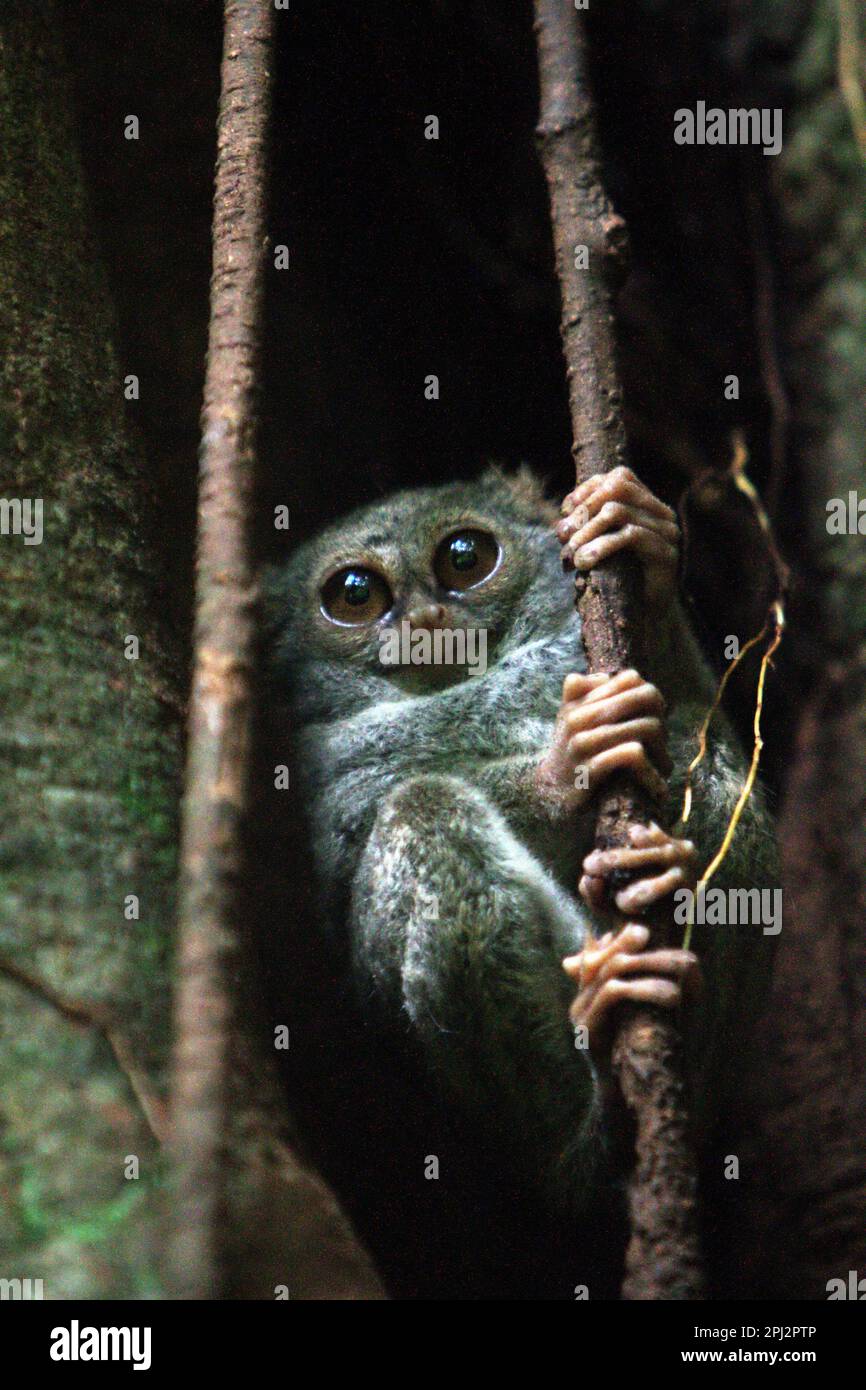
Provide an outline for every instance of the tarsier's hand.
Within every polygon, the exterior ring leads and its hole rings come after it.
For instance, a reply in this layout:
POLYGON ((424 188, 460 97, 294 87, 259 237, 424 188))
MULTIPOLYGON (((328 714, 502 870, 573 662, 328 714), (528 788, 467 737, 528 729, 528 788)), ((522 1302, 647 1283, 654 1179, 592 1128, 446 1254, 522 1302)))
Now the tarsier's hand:
POLYGON ((578 807, 589 801, 602 783, 614 773, 626 771, 632 774, 654 798, 663 797, 666 789, 662 774, 671 771, 665 745, 664 700, 657 688, 631 669, 613 675, 573 673, 566 677, 551 747, 538 770, 539 787, 548 787, 570 806, 578 807))
POLYGON ((578 993, 569 1014, 572 1024, 586 1026, 589 1048, 598 1060, 606 1061, 612 1036, 612 1017, 615 1006, 624 1000, 637 1004, 651 1004, 670 1009, 699 994, 702 983, 698 960, 691 952, 676 948, 646 950, 650 933, 643 924, 629 923, 615 934, 611 932, 588 945, 579 953, 564 960, 563 967, 578 986, 578 993))
POLYGON ((637 556, 643 565, 645 580, 645 599, 650 606, 659 607, 670 601, 675 591, 679 530, 676 514, 652 494, 628 468, 620 466, 603 475, 594 475, 566 496, 561 507, 563 518, 555 527, 557 536, 563 544, 562 561, 580 571, 587 571, 617 552, 628 551, 637 556))

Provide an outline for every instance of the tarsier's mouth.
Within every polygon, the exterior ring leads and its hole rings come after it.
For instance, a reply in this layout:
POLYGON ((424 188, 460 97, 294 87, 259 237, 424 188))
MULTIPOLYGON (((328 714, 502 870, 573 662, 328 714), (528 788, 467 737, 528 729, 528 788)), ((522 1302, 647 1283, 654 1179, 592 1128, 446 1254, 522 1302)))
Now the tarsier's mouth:
POLYGON ((378 634, 378 661, 390 673, 410 673, 415 685, 421 676, 421 683, 448 684, 455 680, 484 674, 487 668, 490 639, 489 629, 483 626, 451 625, 415 627, 405 618, 400 624, 383 625, 378 634))

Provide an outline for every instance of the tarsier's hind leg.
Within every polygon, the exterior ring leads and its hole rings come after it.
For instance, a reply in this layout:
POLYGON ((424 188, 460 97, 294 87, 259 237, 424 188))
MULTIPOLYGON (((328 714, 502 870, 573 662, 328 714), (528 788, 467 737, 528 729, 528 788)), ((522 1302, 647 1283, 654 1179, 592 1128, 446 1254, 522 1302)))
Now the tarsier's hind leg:
POLYGON ((382 804, 356 880, 353 913, 356 967, 362 990, 378 997, 392 1016, 402 1010, 444 1088, 467 1108, 509 1136, 523 1161, 557 1170, 562 1161, 585 1180, 592 1165, 589 1152, 578 1162, 578 1150, 591 1146, 594 1121, 592 1070, 585 1051, 578 1050, 567 1018, 571 992, 561 959, 583 943, 589 919, 523 847, 487 799, 454 777, 424 774, 403 784, 382 804))

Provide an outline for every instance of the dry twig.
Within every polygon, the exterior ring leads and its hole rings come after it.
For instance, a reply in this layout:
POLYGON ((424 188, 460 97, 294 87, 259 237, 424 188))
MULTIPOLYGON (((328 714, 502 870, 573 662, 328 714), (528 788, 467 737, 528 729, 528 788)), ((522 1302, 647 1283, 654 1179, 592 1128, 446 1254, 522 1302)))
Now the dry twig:
POLYGON ((0 956, 0 975, 14 982, 48 1005, 74 1025, 99 1030, 112 1050, 118 1066, 126 1078, 151 1132, 158 1143, 164 1143, 168 1134, 168 1113, 166 1104, 155 1088, 146 1070, 140 1063, 125 1030, 121 1026, 116 1010, 105 1004, 73 998, 59 991, 35 974, 5 956, 0 956))

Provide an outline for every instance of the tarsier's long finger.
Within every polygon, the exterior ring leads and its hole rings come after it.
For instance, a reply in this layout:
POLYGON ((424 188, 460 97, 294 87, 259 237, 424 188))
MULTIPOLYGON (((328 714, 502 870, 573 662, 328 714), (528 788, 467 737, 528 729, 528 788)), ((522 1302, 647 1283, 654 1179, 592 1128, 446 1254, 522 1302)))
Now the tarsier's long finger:
POLYGON ((673 511, 652 494, 630 469, 624 466, 620 466, 606 474, 596 474, 571 491, 562 502, 561 512, 563 517, 584 503, 591 513, 609 499, 633 502, 671 520, 676 519, 673 511))
POLYGON ((593 876, 603 876, 617 870, 635 870, 647 867, 684 866, 696 863, 696 849, 693 842, 665 837, 662 831, 662 839, 648 846, 624 846, 592 851, 583 860, 583 869, 593 876))
POLYGON ((608 957, 595 974, 594 979, 599 986, 610 979, 633 975, 656 976, 666 976, 681 983, 685 997, 696 998, 704 984, 698 958, 692 952, 677 948, 662 948, 633 953, 619 951, 608 957))
MULTIPOLYGON (((603 513, 608 517, 614 515, 614 509, 621 508, 642 512, 656 521, 668 525, 677 525, 674 515, 649 493, 644 496, 633 495, 624 498, 618 490, 616 496, 605 496, 600 486, 570 507, 563 507, 561 516, 554 526, 555 533, 563 539, 577 528, 593 522, 603 513)), ((635 484, 639 489, 641 484, 635 484)))
POLYGON ((600 682, 592 687, 585 697, 585 703, 591 703, 642 685, 650 684, 633 668, 627 668, 605 677, 606 685, 600 682))
MULTIPOLYGON (((604 481, 606 474, 594 474, 588 479, 578 485, 564 497, 560 510, 563 516, 569 513, 576 507, 604 481)), ((627 470, 631 477, 635 477, 631 470, 627 470)))
POLYGON ((594 488, 583 497, 574 509, 593 517, 610 503, 637 508, 648 512, 652 515, 678 528, 676 513, 658 498, 637 477, 617 477, 613 472, 599 486, 594 488))
POLYGON ((607 891, 607 883, 606 879, 583 874, 579 880, 578 889, 579 894, 589 907, 600 912, 605 911, 609 906, 607 891))
POLYGON ((589 698, 594 690, 602 686, 611 679, 606 673, 588 673, 574 672, 566 676, 563 685, 562 696, 563 702, 567 703, 578 699, 589 698))
POLYGON ((666 751, 666 732, 664 724, 659 718, 650 716, 623 722, 584 729, 570 737, 569 748, 576 763, 582 763, 595 754, 624 741, 640 741, 646 746, 653 748, 660 770, 669 772, 672 766, 666 751))
MULTIPOLYGON (((670 842, 671 838, 655 821, 650 821, 647 825, 637 821, 629 826, 628 834, 631 844, 635 846, 648 846, 670 842)), ((684 844, 692 845, 692 841, 683 841, 684 844)))
POLYGON ((591 1046, 594 1038, 607 1029, 614 1006, 624 1001, 649 1004, 671 1009, 678 1007, 682 1000, 682 989, 680 983, 664 977, 657 976, 624 980, 619 978, 607 981, 597 988, 593 985, 589 991, 581 991, 570 1010, 570 1018, 573 1024, 582 1024, 587 1027, 591 1046))
POLYGON ((564 958, 563 963, 563 969, 568 965, 568 973, 572 974, 577 979, 587 952, 599 951, 613 941, 614 936, 619 934, 611 930, 606 932, 597 938, 592 937, 591 932, 587 934, 586 943, 582 951, 574 955, 564 958))
POLYGON ((586 509, 580 508, 558 523, 555 529, 557 537, 565 550, 575 551, 608 531, 619 530, 630 524, 656 532, 671 545, 677 546, 679 542, 679 529, 676 523, 645 508, 621 502, 608 501, 592 516, 588 518, 586 509))
POLYGON ((693 884, 694 876, 690 870, 679 863, 657 877, 643 878, 616 893, 615 900, 617 907, 624 913, 643 914, 662 898, 679 888, 693 884))
POLYGON ((567 719, 570 727, 582 730, 607 724, 621 723, 625 720, 647 715, 663 716, 665 709, 664 699, 655 686, 645 682, 633 688, 620 691, 611 695, 592 692, 598 698, 579 700, 567 713, 567 719))
POLYGON ((629 771, 644 786, 651 796, 658 800, 663 800, 667 792, 667 784, 650 760, 642 744, 634 742, 626 742, 598 754, 586 761, 588 788, 591 793, 602 782, 618 771, 629 771))
POLYGON ((618 531, 606 533, 587 545, 573 552, 563 552, 563 557, 579 571, 590 569, 624 549, 629 548, 642 559, 661 568, 674 570, 677 559, 676 550, 655 532, 632 524, 628 524, 618 531))
POLYGON ((641 950, 649 940, 649 930, 641 923, 629 923, 616 933, 608 932, 597 942, 578 953, 563 960, 563 969, 576 981, 581 984, 589 983, 603 965, 617 953, 641 950))
POLYGON ((566 511, 570 505, 574 505, 575 500, 578 500, 601 481, 607 474, 596 473, 574 487, 564 498, 562 504, 562 512, 566 511))

